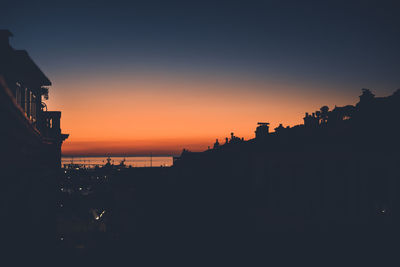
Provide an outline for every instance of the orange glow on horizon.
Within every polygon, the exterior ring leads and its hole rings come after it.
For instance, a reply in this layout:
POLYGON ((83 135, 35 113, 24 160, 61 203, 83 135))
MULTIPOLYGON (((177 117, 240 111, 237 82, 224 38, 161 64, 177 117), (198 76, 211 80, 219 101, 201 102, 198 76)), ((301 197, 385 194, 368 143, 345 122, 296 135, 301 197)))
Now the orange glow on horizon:
POLYGON ((293 85, 286 83, 231 79, 201 79, 182 77, 123 76, 118 78, 113 77, 78 79, 72 84, 66 79, 54 79, 54 85, 51 89, 48 106, 51 110, 62 110, 62 131, 71 135, 63 145, 63 155, 146 155, 150 153, 162 155, 177 155, 184 148, 194 151, 201 151, 212 145, 217 137, 222 144, 232 131, 237 136, 247 139, 253 138, 257 121, 271 122, 270 132, 281 123, 291 126, 302 123, 304 112, 312 112, 325 104, 332 108, 334 104, 341 105, 355 103, 354 96, 339 93, 335 94, 330 90, 321 91, 318 85, 293 85))

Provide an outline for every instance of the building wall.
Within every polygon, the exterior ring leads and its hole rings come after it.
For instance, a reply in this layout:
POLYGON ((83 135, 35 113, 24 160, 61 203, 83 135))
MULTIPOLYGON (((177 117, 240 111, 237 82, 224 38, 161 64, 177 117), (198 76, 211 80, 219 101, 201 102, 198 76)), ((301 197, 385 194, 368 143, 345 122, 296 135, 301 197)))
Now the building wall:
POLYGON ((55 239, 55 211, 56 205, 57 179, 60 169, 56 161, 59 157, 60 151, 60 144, 46 142, 40 133, 27 118, 22 109, 16 104, 16 100, 2 79, 0 77, 0 119, 1 123, 0 132, 0 180, 1 184, 0 189, 1 230, 2 234, 8 241, 10 248, 21 249, 32 249, 39 245, 49 247, 55 239))

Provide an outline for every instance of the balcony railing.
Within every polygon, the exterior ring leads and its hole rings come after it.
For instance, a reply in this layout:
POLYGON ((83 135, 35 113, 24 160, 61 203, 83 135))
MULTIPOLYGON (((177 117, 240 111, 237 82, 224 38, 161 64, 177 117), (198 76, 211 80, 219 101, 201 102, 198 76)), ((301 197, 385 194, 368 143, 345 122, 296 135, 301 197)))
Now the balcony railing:
POLYGON ((61 134, 60 121, 61 116, 61 112, 57 111, 44 111, 40 112, 40 117, 37 122, 37 127, 38 129, 44 137, 49 138, 55 139, 56 138, 60 138, 61 134))

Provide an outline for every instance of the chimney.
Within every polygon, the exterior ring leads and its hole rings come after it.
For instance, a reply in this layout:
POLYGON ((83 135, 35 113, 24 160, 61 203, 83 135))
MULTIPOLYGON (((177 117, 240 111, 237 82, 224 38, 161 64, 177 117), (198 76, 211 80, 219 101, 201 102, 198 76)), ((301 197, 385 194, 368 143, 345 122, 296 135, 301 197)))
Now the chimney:
POLYGON ((1 50, 5 49, 9 49, 10 47, 9 41, 9 37, 13 36, 13 35, 10 31, 6 30, 4 30, 0 29, 0 48, 1 50))

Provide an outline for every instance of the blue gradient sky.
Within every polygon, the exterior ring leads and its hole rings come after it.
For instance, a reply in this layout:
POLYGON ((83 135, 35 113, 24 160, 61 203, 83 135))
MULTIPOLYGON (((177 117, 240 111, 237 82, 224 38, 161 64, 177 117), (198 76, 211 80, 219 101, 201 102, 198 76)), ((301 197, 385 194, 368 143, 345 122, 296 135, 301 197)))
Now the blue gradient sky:
MULTIPOLYGON (((298 108, 311 109, 327 104, 354 103, 361 88, 372 88, 377 95, 386 95, 400 87, 400 26, 399 5, 394 1, 319 1, 315 3, 298 1, 132 1, 128 3, 117 1, 69 1, 63 4, 52 1, 6 1, 2 6, 0 27, 13 31, 12 44, 14 48, 27 50, 32 57, 53 82, 49 103, 50 107, 63 110, 65 119, 64 124, 71 135, 70 142, 87 140, 83 130, 73 124, 78 112, 84 113, 86 109, 79 109, 73 101, 74 97, 87 97, 101 90, 103 98, 109 97, 104 91, 109 90, 110 94, 129 95, 145 90, 157 95, 166 94, 185 99, 203 91, 212 98, 214 94, 253 95, 258 98, 281 100, 286 97, 288 102, 282 105, 282 109, 298 104, 298 108), (153 79, 160 80, 169 88, 182 86, 179 90, 151 87, 153 79), (242 87, 235 88, 230 85, 247 81, 242 87), (297 100, 302 97, 313 99, 314 103, 297 100), (141 87, 131 85, 140 80, 141 87), (118 88, 109 89, 113 84, 119 84, 118 88), (209 83, 222 85, 208 87, 209 83)), ((103 141, 144 139, 133 131, 123 135, 110 135, 97 138, 103 141)), ((273 124, 287 121, 289 117, 297 118, 287 122, 291 124, 301 121, 301 115, 295 107, 292 113, 271 119, 273 124)), ((92 109, 98 109, 98 116, 105 116, 102 112, 113 113, 116 117, 125 116, 127 112, 119 114, 110 109, 100 108, 90 101, 86 104, 92 109)), ((235 128, 234 122, 223 129, 216 130, 217 137, 235 128)), ((211 130, 207 133, 187 137, 198 140, 211 137, 211 130)), ((246 137, 251 137, 253 129, 240 129, 246 137)), ((238 107, 234 101, 226 104, 227 110, 238 107)), ((156 109, 161 105, 149 101, 147 107, 156 109)), ((174 136, 173 131, 169 134, 159 135, 157 140, 174 136)), ((257 118, 242 127, 256 123, 257 118)), ((170 127, 177 127, 171 118, 170 127)), ((205 129, 213 126, 201 125, 205 129)), ((279 106, 273 112, 279 112, 279 106)), ((177 119, 176 124, 183 122, 177 119)))

